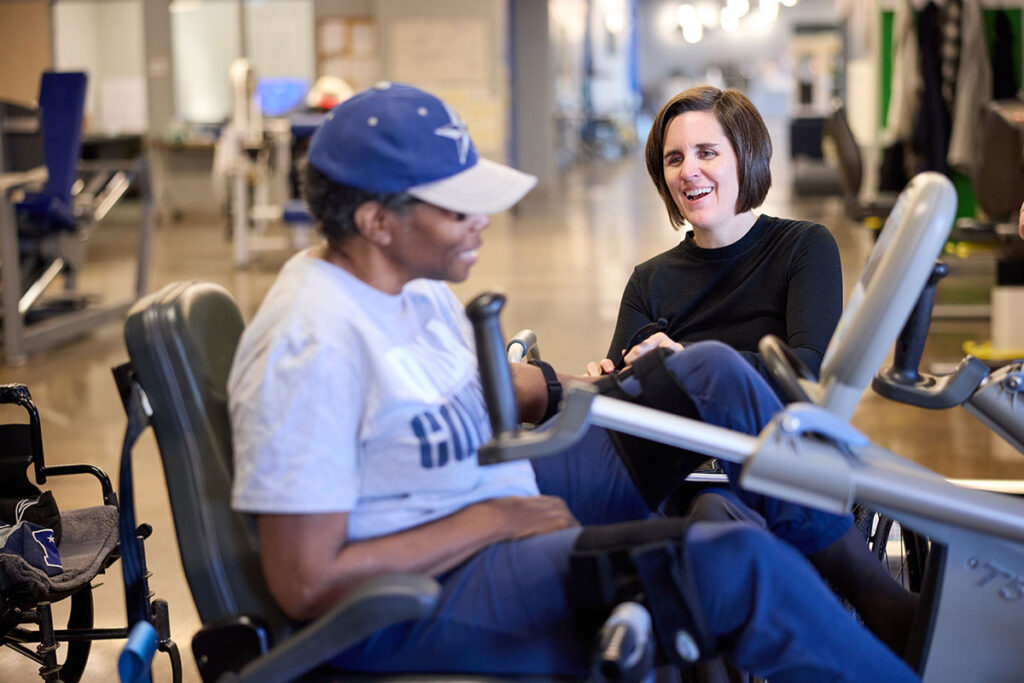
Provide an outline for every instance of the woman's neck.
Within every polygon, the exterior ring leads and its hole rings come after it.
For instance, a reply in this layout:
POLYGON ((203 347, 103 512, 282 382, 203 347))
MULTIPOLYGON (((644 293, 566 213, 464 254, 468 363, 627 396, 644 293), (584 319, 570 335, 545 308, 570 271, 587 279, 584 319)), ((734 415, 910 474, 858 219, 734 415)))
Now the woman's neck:
POLYGON ((312 255, 340 268, 372 287, 390 295, 398 295, 408 280, 398 276, 379 252, 368 245, 357 240, 349 240, 339 247, 333 246, 327 242, 312 251, 312 255))
POLYGON ((736 215, 725 223, 709 228, 704 228, 693 226, 694 234, 694 241, 698 247, 709 249, 721 248, 736 243, 746 235, 756 222, 758 217, 752 210, 736 215))

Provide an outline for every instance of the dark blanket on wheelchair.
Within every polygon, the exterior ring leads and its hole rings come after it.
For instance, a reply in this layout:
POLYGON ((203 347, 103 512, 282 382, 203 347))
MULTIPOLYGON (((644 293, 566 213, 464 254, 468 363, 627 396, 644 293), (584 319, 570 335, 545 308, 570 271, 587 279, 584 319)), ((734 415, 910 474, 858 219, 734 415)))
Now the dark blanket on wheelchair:
POLYGON ((24 521, 43 527, 51 529, 56 543, 60 543, 62 531, 60 513, 51 491, 46 491, 35 497, 17 498, 0 497, 0 521, 11 525, 24 521))
POLYGON ((8 600, 30 604, 43 600, 55 601, 65 598, 89 582, 103 569, 108 558, 118 542, 117 524, 119 512, 115 506, 97 506, 61 512, 61 522, 63 533, 58 548, 64 571, 51 577, 43 570, 33 566, 22 557, 11 554, 0 553, 0 587, 8 600))
MULTIPOLYGON (((609 432, 622 460, 649 507, 655 511, 680 486, 687 476, 708 460, 707 456, 631 435, 610 431, 609 432)), ((602 394, 693 419, 700 419, 698 411, 686 391, 665 365, 665 358, 671 353, 666 349, 657 349, 638 358, 626 372, 635 377, 640 386, 640 393, 631 393, 622 388, 626 373, 608 375, 595 383, 602 394)))

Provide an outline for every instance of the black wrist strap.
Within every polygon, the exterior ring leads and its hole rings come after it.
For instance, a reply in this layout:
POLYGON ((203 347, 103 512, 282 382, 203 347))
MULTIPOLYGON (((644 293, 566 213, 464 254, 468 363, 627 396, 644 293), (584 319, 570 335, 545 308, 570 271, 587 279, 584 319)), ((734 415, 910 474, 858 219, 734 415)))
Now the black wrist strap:
POLYGON ((547 384, 547 407, 544 415, 538 424, 541 424, 545 422, 558 412, 563 395, 563 388, 554 370, 550 364, 540 360, 530 360, 530 364, 540 368, 547 384))

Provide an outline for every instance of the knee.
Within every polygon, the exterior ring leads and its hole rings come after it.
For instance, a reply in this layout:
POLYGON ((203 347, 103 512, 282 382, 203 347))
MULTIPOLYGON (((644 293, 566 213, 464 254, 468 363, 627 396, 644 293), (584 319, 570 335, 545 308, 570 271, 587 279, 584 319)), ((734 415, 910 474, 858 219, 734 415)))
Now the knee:
POLYGON ((752 510, 734 498, 730 492, 719 489, 708 489, 697 494, 692 501, 685 515, 697 521, 738 521, 749 522, 760 528, 765 528, 764 520, 752 510))
POLYGON ((686 512, 686 516, 698 521, 729 521, 735 519, 730 513, 730 505, 724 497, 714 492, 702 492, 695 496, 686 512))
POLYGON ((666 367, 682 380, 687 377, 706 377, 708 381, 733 387, 743 386, 750 383, 751 377, 757 375, 753 368, 740 353, 726 344, 716 341, 702 341, 686 347, 684 350, 673 354, 666 359, 666 367))
POLYGON ((798 561, 802 559, 793 550, 767 532, 752 523, 723 522, 708 522, 696 524, 691 530, 689 539, 694 547, 688 547, 698 579, 698 586, 720 594, 718 599, 743 599, 752 591, 757 594, 759 588, 770 586, 774 581, 772 574, 789 564, 790 554, 798 561))
POLYGON ((745 364, 742 356, 732 347, 720 341, 710 340, 695 343, 685 347, 684 352, 696 361, 727 367, 734 364, 740 365, 745 364))

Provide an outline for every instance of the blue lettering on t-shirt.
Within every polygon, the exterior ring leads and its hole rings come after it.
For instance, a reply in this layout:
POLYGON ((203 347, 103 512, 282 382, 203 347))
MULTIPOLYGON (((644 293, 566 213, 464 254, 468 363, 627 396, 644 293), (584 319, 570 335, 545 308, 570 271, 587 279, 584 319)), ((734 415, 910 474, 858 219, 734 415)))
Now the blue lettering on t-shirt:
POLYGON ((462 431, 468 443, 467 450, 467 455, 474 453, 478 450, 483 441, 480 431, 480 417, 476 415, 468 408, 462 395, 457 395, 452 399, 452 404, 456 409, 454 412, 461 426, 462 431))
POLYGON ((454 446, 455 459, 459 461, 463 460, 467 454, 464 449, 462 441, 456 428, 452 420, 451 413, 448 406, 442 405, 439 412, 449 430, 454 446))
POLYGON ((488 418, 483 409, 478 385, 471 384, 452 397, 449 403, 433 406, 417 415, 411 421, 411 429, 419 441, 421 466, 426 469, 445 466, 449 460, 449 451, 453 452, 455 461, 461 461, 474 455, 484 440, 480 425, 488 418))
POLYGON ((436 416, 429 412, 425 412, 413 418, 411 426, 420 443, 421 466, 425 468, 439 467, 445 465, 448 460, 448 444, 442 434, 442 427, 436 416), (436 459, 432 453, 436 445, 437 453, 436 459))

